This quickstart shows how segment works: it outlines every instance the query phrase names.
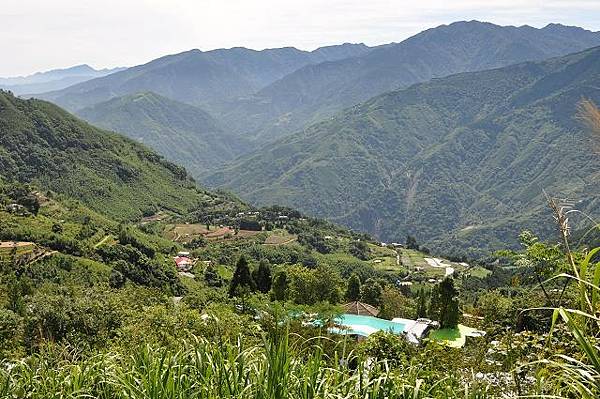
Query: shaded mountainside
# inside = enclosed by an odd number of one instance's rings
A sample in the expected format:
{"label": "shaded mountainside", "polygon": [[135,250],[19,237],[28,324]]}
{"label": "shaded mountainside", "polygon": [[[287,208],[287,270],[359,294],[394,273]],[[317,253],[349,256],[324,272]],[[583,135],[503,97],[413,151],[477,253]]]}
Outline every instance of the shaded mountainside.
{"label": "shaded mountainside", "polygon": [[175,212],[184,212],[197,206],[203,194],[188,176],[184,169],[165,160],[154,152],[135,142],[118,135],[104,131],[76,118],[53,104],[38,100],[22,100],[0,90],[0,177],[25,183],[33,183],[42,189],[49,190],[79,199],[93,209],[120,220],[136,218],[165,208]]}
{"label": "shaded mountainside", "polygon": [[462,72],[476,71],[500,67],[527,61],[538,61],[577,52],[600,45],[600,32],[590,32],[580,28],[551,24],[542,29],[528,27],[499,26],[489,23],[472,21],[455,23],[427,30],[400,43],[383,46],[361,56],[306,66],[265,87],[253,96],[227,105],[222,111],[222,117],[234,131],[258,137],[261,142],[290,133],[311,122],[316,122],[344,108],[366,100],[376,95],[437,77],[441,77]]}
{"label": "shaded mountainside", "polygon": [[385,240],[400,240],[408,233],[413,233],[435,250],[500,248],[515,242],[519,230],[529,228],[548,236],[552,230],[552,220],[541,191],[582,201],[576,207],[589,211],[598,211],[600,205],[596,182],[600,179],[600,160],[590,152],[590,136],[575,118],[577,103],[584,97],[600,103],[600,47],[584,52],[543,62],[531,62],[493,70],[455,75],[382,95],[348,109],[331,119],[314,125],[302,132],[281,140],[239,161],[232,166],[205,179],[208,185],[231,188],[246,199],[260,204],[277,203],[295,206],[302,210],[376,235]]}
{"label": "shaded mountainside", "polygon": [[223,100],[252,94],[276,80],[306,65],[363,54],[371,49],[363,44],[346,44],[318,49],[312,52],[307,52],[292,48],[273,49],[258,51],[242,48],[222,49],[205,52],[193,50],[173,55],[169,55],[109,76],[78,84],[63,90],[43,94],[38,97],[51,101],[73,111],[105,101],[111,98],[139,92],[151,91],[170,98],[196,105],[212,104]]}
{"label": "shaded mountainside", "polygon": [[214,118],[199,108],[172,100],[154,93],[146,92],[116,98],[84,109],[78,112],[79,116],[97,126],[116,131],[151,147],[171,161],[184,166],[195,176],[205,172],[208,168],[217,166],[239,155],[244,148],[244,143],[226,132]]}
{"label": "shaded mountainside", "polygon": [[28,76],[7,78],[0,78],[0,88],[9,90],[16,94],[38,93],[62,89],[75,84],[121,71],[127,68],[119,68],[96,70],[88,65],[84,64],[68,68],[51,70],[44,72],[39,72]]}

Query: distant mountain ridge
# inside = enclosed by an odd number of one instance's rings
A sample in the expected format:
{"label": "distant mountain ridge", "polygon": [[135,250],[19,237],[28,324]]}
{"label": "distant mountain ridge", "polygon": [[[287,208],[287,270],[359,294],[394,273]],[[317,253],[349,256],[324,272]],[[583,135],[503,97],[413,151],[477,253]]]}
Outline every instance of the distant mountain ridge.
{"label": "distant mountain ridge", "polygon": [[231,189],[247,200],[260,204],[276,203],[296,207],[305,212],[374,234],[385,240],[402,240],[409,232],[437,251],[502,248],[515,243],[519,230],[528,228],[548,237],[555,229],[541,190],[578,200],[577,208],[596,214],[600,209],[600,158],[593,154],[590,136],[575,118],[577,103],[584,97],[600,103],[600,46],[580,53],[541,62],[530,62],[486,71],[458,74],[381,95],[257,151],[205,179],[209,186]]}
{"label": "distant mountain ridge", "polygon": [[150,91],[169,98],[194,105],[205,106],[227,99],[250,95],[276,80],[306,65],[345,58],[366,53],[372,49],[363,44],[344,44],[317,49],[311,52],[302,51],[291,47],[258,51],[243,48],[221,49],[204,52],[196,50],[165,56],[149,62],[106,77],[92,80],[59,91],[46,93],[38,96],[75,111],[116,97],[139,92]]}
{"label": "distant mountain ridge", "polygon": [[38,72],[32,75],[6,78],[0,78],[0,88],[11,91],[16,94],[29,94],[62,89],[77,83],[83,82],[98,77],[104,76],[127,69],[122,67],[97,70],[86,64],[83,64],[67,68],[50,70],[45,72]]}
{"label": "distant mountain ridge", "polygon": [[[242,150],[246,153],[333,115],[344,108],[358,103],[376,95],[427,80],[459,73],[499,67],[530,60],[541,60],[582,50],[600,44],[600,33],[554,24],[542,28],[502,26],[470,20],[432,28],[401,42],[369,48],[363,44],[346,44],[321,48],[310,52],[298,50],[292,47],[258,51],[241,48],[222,49],[207,51],[193,50],[160,58],[105,77],[90,80],[61,90],[35,95],[56,103],[74,112],[120,97],[147,92],[202,108],[217,120],[224,131],[236,136]],[[94,119],[98,124],[117,129],[107,122],[110,118],[105,109],[103,117]],[[192,163],[186,164],[196,173],[203,173],[205,164]],[[155,142],[154,148],[169,157],[173,154],[169,148],[162,148],[160,142]],[[143,132],[133,132],[131,123],[126,134],[142,138]],[[215,154],[226,161],[229,157],[220,148]],[[211,161],[209,165],[221,166]]]}
{"label": "distant mountain ridge", "polygon": [[229,133],[210,115],[201,109],[187,104],[175,101],[151,92],[145,92],[115,98],[79,111],[79,116],[97,126],[118,132],[151,147],[160,152],[169,160],[180,165],[184,165],[194,176],[198,176],[244,152],[245,141]]}
{"label": "distant mountain ridge", "polygon": [[274,82],[247,99],[228,104],[223,109],[221,118],[236,132],[257,137],[263,142],[276,138],[298,129],[310,122],[315,122],[329,116],[342,109],[368,99],[376,95],[424,81],[457,73],[490,69],[527,61],[538,61],[577,52],[600,45],[600,32],[590,32],[581,28],[552,24],[543,28],[502,26],[476,21],[458,22],[429,29],[399,43],[383,46],[363,55],[345,59],[306,66]]}

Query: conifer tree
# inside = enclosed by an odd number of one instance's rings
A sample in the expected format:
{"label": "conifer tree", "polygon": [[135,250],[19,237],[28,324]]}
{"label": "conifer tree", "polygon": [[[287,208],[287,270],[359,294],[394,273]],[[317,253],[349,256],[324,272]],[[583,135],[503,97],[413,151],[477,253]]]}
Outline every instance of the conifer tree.
{"label": "conifer tree", "polygon": [[459,313],[458,292],[454,285],[454,281],[451,277],[447,277],[440,283],[433,288],[431,298],[429,309],[429,314],[430,318],[439,321],[442,328],[454,328],[458,325]]}
{"label": "conifer tree", "polygon": [[287,272],[282,270],[276,274],[273,280],[273,288],[272,286],[273,294],[273,299],[279,301],[283,301],[287,298],[287,294],[289,282],[288,281]]}
{"label": "conifer tree", "polygon": [[351,275],[351,276],[348,282],[348,285],[346,293],[346,299],[349,301],[357,301],[360,299],[361,291],[361,284],[359,276],[355,273]]}
{"label": "conifer tree", "polygon": [[427,295],[424,289],[422,288],[419,290],[418,299],[416,317],[419,318],[423,318],[427,316]]}
{"label": "conifer tree", "polygon": [[270,291],[272,283],[271,269],[269,263],[265,260],[261,260],[257,269],[254,274],[254,280],[256,284],[256,288],[263,293],[267,293]]}
{"label": "conifer tree", "polygon": [[243,297],[254,290],[255,286],[254,282],[251,275],[248,263],[245,257],[241,255],[236,264],[236,269],[232,278],[229,291],[229,297],[239,296]]}

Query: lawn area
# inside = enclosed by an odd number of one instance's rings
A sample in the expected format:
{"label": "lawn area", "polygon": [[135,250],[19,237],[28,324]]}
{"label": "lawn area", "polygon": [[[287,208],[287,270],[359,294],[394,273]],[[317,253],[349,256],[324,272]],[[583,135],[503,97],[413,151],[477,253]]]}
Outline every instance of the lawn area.
{"label": "lawn area", "polygon": [[376,245],[372,244],[368,244],[371,254],[369,261],[368,259],[369,264],[373,266],[376,270],[385,272],[394,273],[405,272],[406,268],[401,265],[398,265],[397,260],[397,254],[395,250],[391,248],[383,247]]}
{"label": "lawn area", "polygon": [[283,229],[278,229],[269,233],[267,238],[264,243],[264,245],[273,246],[277,246],[291,244],[297,240],[297,236],[289,233]]}
{"label": "lawn area", "polygon": [[493,273],[491,271],[483,267],[479,266],[475,266],[468,271],[471,276],[482,279]]}
{"label": "lawn area", "polygon": [[[168,225],[165,230],[165,234],[166,238],[176,241],[188,242],[202,235],[209,233],[209,229],[208,231],[205,224],[176,224],[172,225]],[[218,228],[215,226],[211,226],[210,232],[214,231]]]}
{"label": "lawn area", "polygon": [[465,345],[467,336],[475,336],[479,330],[459,324],[457,328],[453,329],[449,329],[449,328],[434,330],[429,334],[429,338],[434,340],[439,341],[448,346],[456,348],[460,348]]}
{"label": "lawn area", "polygon": [[413,270],[417,267],[426,268],[430,267],[424,259],[425,255],[421,252],[409,249],[400,249],[401,263],[411,271],[415,271]]}
{"label": "lawn area", "polygon": [[396,257],[396,252],[394,249],[387,247],[381,247],[381,246],[370,243],[369,242],[368,247],[370,250],[372,255],[378,257]]}
{"label": "lawn area", "polygon": [[[451,267],[458,272],[466,270],[468,265],[454,262],[444,259],[440,259],[435,256],[430,255],[411,249],[400,249],[399,251],[401,255],[401,264],[411,272],[416,272],[416,268],[422,269],[417,273],[421,273],[430,278],[443,278],[446,273],[445,267],[435,267],[431,265],[432,259],[437,259],[443,262],[444,265]],[[430,257],[430,263],[425,259]]]}
{"label": "lawn area", "polygon": [[[2,241],[0,244],[0,256],[9,256],[15,251],[15,255],[19,256],[32,251],[35,247],[35,244],[30,242],[22,242]],[[15,250],[16,246],[16,252]]]}
{"label": "lawn area", "polygon": [[[402,266],[397,264],[395,257],[380,257],[369,261],[369,262],[376,270],[386,272],[394,273],[403,272],[407,270]],[[382,262],[377,262],[378,259]]]}
{"label": "lawn area", "polygon": [[189,243],[198,238],[202,237],[211,240],[246,238],[252,237],[262,233],[262,231],[246,230],[240,230],[236,233],[232,227],[227,226],[219,227],[221,226],[210,225],[208,230],[205,224],[193,224],[170,224],[165,227],[164,238],[182,243]]}

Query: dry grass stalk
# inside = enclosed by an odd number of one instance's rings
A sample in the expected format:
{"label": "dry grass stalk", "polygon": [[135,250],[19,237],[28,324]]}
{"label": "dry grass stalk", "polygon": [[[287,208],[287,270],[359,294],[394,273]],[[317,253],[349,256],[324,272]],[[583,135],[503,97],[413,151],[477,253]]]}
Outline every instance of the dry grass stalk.
{"label": "dry grass stalk", "polygon": [[[600,138],[600,110],[592,100],[587,99],[583,99],[578,105],[577,119],[581,121],[593,134]],[[596,140],[594,141],[596,149],[600,149],[600,144]]]}

